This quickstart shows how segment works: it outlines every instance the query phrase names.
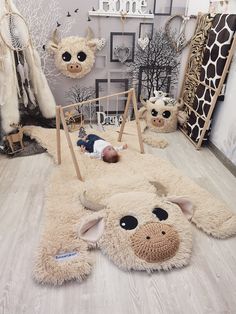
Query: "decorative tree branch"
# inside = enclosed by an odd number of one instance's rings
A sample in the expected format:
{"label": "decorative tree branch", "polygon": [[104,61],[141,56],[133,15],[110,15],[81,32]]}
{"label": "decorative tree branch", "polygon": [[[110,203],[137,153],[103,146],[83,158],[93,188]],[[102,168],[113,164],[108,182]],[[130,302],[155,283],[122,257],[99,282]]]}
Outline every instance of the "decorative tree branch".
{"label": "decorative tree branch", "polygon": [[146,88],[146,93],[145,93],[148,98],[152,95],[154,89],[159,90],[167,91],[167,87],[170,85],[174,86],[177,82],[177,79],[179,71],[180,60],[178,59],[179,53],[174,50],[169,39],[163,30],[160,29],[154,33],[152,40],[150,40],[148,45],[144,51],[140,46],[137,46],[135,53],[135,57],[134,62],[125,64],[132,70],[133,74],[133,85],[136,86],[141,84],[142,88]]}
{"label": "decorative tree branch", "polygon": [[[95,96],[95,89],[92,87],[81,87],[77,85],[71,87],[67,93],[66,91],[65,97],[69,103],[73,103],[74,104],[89,100],[89,99],[93,99]],[[76,110],[84,115],[85,120],[90,120],[88,121],[94,120],[94,115],[96,115],[96,106],[91,106],[90,104],[86,105],[77,106]]]}

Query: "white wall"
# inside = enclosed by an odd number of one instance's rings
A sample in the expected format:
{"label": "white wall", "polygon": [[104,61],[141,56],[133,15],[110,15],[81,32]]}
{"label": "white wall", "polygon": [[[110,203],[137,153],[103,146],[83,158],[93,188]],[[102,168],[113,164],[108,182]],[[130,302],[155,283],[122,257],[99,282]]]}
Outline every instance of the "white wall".
{"label": "white wall", "polygon": [[[212,127],[211,138],[210,138],[213,144],[224,153],[224,155],[232,161],[236,166],[236,51],[233,60],[231,66],[226,88],[225,100],[222,102],[218,102],[214,116]],[[236,13],[236,0],[231,0],[229,4],[229,13]]]}

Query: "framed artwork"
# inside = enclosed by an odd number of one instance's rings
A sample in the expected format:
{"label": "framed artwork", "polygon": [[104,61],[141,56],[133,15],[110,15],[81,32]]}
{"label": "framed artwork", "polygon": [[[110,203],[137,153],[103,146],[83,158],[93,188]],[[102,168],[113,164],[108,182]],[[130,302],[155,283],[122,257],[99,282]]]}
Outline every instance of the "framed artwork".
{"label": "framed artwork", "polygon": [[135,33],[133,32],[111,32],[110,35],[110,62],[119,62],[123,63],[128,62],[132,62],[134,61],[135,41]]}
{"label": "framed artwork", "polygon": [[97,55],[95,61],[95,68],[98,69],[104,69],[107,65],[107,56],[103,55]]}
{"label": "framed artwork", "polygon": [[[96,98],[102,97],[111,94],[127,91],[129,87],[129,83],[128,79],[111,79],[110,81],[107,79],[96,79],[95,82],[95,90]],[[122,114],[124,111],[127,97],[121,96],[123,97],[113,97],[104,101],[103,100],[97,101],[96,111],[103,112],[108,115],[109,114]]]}
{"label": "framed artwork", "polygon": [[163,15],[168,16],[172,14],[172,4],[173,0],[154,0],[154,15]]}
{"label": "framed artwork", "polygon": [[146,38],[144,37],[148,36],[150,40],[151,38],[152,40],[153,34],[154,23],[140,23],[139,26],[139,38]]}
{"label": "framed artwork", "polygon": [[154,90],[160,90],[164,92],[169,93],[170,92],[171,78],[171,66],[158,66],[154,67],[148,66],[141,66],[139,70],[138,87],[138,99],[140,102],[140,96],[142,95],[144,99],[149,99],[153,94]]}

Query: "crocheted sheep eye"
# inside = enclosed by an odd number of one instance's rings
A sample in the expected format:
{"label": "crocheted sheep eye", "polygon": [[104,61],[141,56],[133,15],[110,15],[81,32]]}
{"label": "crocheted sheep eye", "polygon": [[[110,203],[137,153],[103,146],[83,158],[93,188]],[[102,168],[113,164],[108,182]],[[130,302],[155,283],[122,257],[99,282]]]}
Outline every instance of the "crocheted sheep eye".
{"label": "crocheted sheep eye", "polygon": [[62,58],[65,62],[69,62],[70,61],[72,57],[70,53],[66,51],[66,52],[62,54]]}
{"label": "crocheted sheep eye", "polygon": [[129,216],[125,216],[120,219],[120,225],[123,229],[127,230],[131,230],[136,228],[138,224],[138,220],[133,216],[127,215]]}
{"label": "crocheted sheep eye", "polygon": [[171,112],[167,110],[163,112],[162,115],[164,118],[169,118],[171,114]]}
{"label": "crocheted sheep eye", "polygon": [[85,61],[87,57],[87,55],[82,51],[80,51],[77,55],[78,60],[81,62]]}
{"label": "crocheted sheep eye", "polygon": [[151,112],[152,116],[156,117],[158,114],[158,112],[154,109],[153,108]]}
{"label": "crocheted sheep eye", "polygon": [[154,208],[152,212],[160,221],[165,220],[168,218],[168,214],[164,209],[160,208]]}

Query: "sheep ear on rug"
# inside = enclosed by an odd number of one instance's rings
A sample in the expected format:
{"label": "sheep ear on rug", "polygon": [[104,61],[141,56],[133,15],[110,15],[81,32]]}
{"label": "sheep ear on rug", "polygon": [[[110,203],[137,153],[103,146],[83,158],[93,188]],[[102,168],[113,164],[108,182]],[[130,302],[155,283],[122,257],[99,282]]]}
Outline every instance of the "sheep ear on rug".
{"label": "sheep ear on rug", "polygon": [[82,221],[79,226],[78,235],[79,233],[79,238],[88,242],[95,243],[99,242],[98,241],[102,236],[105,228],[104,215],[99,214],[93,214],[83,220]]}
{"label": "sheep ear on rug", "polygon": [[193,209],[193,205],[191,201],[185,197],[181,196],[168,196],[167,199],[168,201],[173,203],[179,206],[183,213],[189,221],[192,217],[194,212]]}

